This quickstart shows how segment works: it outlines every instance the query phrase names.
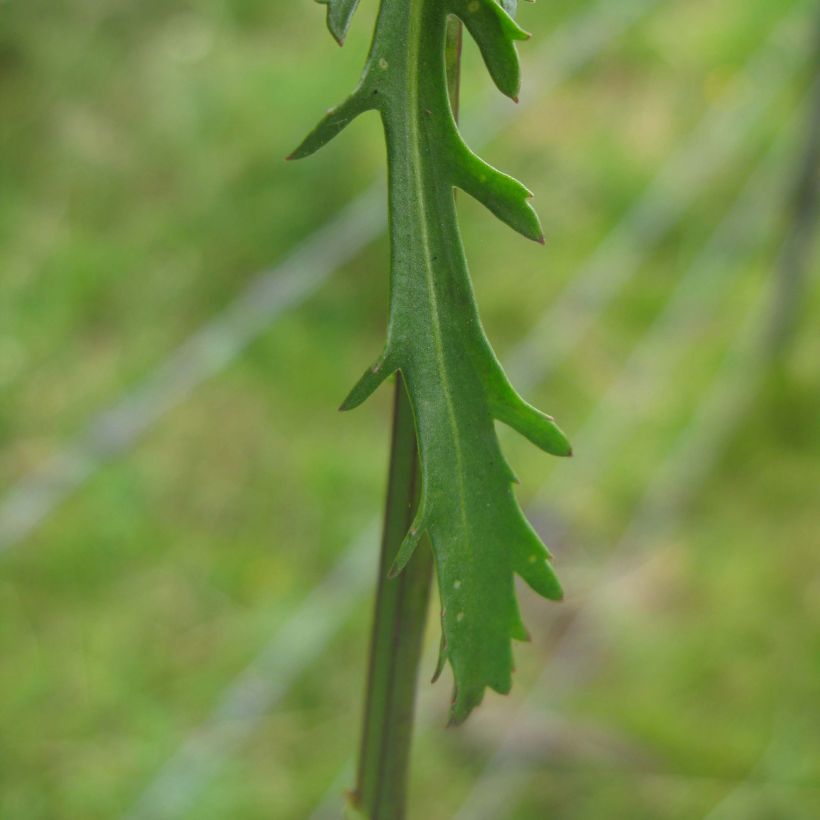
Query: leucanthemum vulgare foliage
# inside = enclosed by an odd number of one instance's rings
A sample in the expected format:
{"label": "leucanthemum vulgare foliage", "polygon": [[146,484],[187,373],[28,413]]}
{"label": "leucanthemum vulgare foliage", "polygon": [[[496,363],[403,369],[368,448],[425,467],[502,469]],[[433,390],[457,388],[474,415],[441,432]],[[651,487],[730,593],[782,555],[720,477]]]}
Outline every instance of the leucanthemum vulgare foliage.
{"label": "leucanthemum vulgare foliage", "polygon": [[[488,341],[479,318],[456,219],[454,188],[463,190],[528,239],[544,242],[538,218],[528,201],[532,194],[519,182],[490,166],[468,149],[459,132],[448,97],[444,50],[448,15],[458,16],[478,44],[490,74],[501,92],[516,100],[521,79],[515,43],[528,37],[513,18],[515,0],[382,0],[369,55],[358,87],[341,105],[331,110],[291,156],[301,158],[319,149],[362,112],[377,111],[381,116],[387,144],[391,257],[389,322],[384,350],[365,372],[341,406],[346,410],[358,406],[391,374],[401,371],[413,409],[421,463],[421,490],[417,514],[390,572],[400,573],[424,534],[429,535],[435,558],[442,610],[442,641],[438,672],[448,660],[452,667],[455,685],[451,719],[460,723],[481,700],[486,686],[502,694],[511,690],[512,639],[527,640],[514,589],[515,573],[548,600],[563,596],[544,545],[525,518],[511,488],[516,479],[500,449],[494,422],[503,421],[550,454],[570,456],[570,445],[553,420],[524,401],[512,387]],[[341,44],[359,0],[320,0],[327,5],[329,30]]]}

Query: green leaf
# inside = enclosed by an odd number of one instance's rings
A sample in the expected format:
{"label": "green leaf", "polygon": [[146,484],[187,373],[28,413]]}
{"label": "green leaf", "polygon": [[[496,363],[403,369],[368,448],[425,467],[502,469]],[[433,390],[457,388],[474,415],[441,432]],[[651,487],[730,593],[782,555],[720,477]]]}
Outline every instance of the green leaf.
{"label": "green leaf", "polygon": [[[359,87],[349,99],[328,114],[294,153],[294,158],[309,155],[327,142],[361,112],[375,108],[381,115],[387,142],[391,252],[390,315],[385,349],[375,364],[366,370],[341,407],[350,410],[366,399],[391,373],[401,370],[413,408],[421,460],[422,486],[418,512],[390,572],[400,572],[425,532],[430,538],[435,555],[442,610],[442,642],[439,669],[447,661],[453,669],[455,685],[451,721],[460,723],[482,699],[487,686],[503,694],[511,688],[512,640],[527,640],[514,589],[516,573],[543,597],[556,600],[563,596],[544,545],[524,517],[511,488],[516,479],[500,449],[494,421],[503,421],[548,453],[570,456],[570,444],[552,419],[525,402],[511,386],[481,326],[457,224],[453,191],[461,187],[525,237],[543,242],[540,224],[529,202],[531,193],[520,183],[483,162],[462,142],[448,100],[444,55],[446,16],[459,15],[475,38],[499,90],[513,97],[518,91],[519,69],[514,42],[527,37],[496,0],[382,0],[371,49]],[[329,3],[340,16],[337,33],[345,33],[355,3]]]}
{"label": "green leaf", "polygon": [[514,45],[514,40],[525,40],[530,37],[495,0],[452,0],[451,9],[463,22],[479,46],[486,65],[494,81],[501,92],[513,98],[517,98],[520,86],[520,67]]}
{"label": "green leaf", "polygon": [[318,3],[328,6],[327,17],[327,25],[329,30],[338,43],[342,45],[346,36],[351,21],[360,0],[317,0]]}

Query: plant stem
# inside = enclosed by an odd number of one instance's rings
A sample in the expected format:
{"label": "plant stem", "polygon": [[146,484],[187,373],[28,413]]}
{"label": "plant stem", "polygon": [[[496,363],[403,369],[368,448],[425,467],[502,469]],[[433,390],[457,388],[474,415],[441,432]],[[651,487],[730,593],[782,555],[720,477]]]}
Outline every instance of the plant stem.
{"label": "plant stem", "polygon": [[807,112],[805,146],[799,162],[789,203],[789,223],[777,267],[775,292],[767,337],[767,353],[773,362],[780,365],[784,364],[800,318],[801,306],[805,300],[806,280],[811,264],[813,240],[817,232],[818,213],[820,209],[820,79],[820,18],[820,13],[817,17],[812,62],[814,84]]}
{"label": "plant stem", "polygon": [[364,721],[354,805],[370,820],[403,817],[405,803],[417,679],[432,576],[432,553],[428,543],[422,542],[404,571],[396,579],[388,579],[387,574],[415,512],[418,490],[418,453],[412,412],[401,375],[396,378],[388,488],[370,653]]}
{"label": "plant stem", "polygon": [[[419,545],[407,566],[397,578],[389,579],[387,573],[414,518],[419,492],[418,453],[413,414],[401,374],[396,375],[392,436],[387,495],[370,651],[364,718],[356,788],[352,798],[353,807],[370,820],[400,820],[404,818],[418,674],[429,601],[433,567],[432,552],[426,539]],[[447,34],[447,66],[451,103],[456,117],[458,112],[462,25],[451,18]]]}

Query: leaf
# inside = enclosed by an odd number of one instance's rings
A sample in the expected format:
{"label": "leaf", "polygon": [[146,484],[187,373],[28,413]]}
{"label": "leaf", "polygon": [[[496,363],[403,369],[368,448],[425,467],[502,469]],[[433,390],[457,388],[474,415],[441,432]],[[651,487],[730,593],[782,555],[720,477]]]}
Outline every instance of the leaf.
{"label": "leaf", "polygon": [[490,74],[501,92],[516,99],[520,88],[520,68],[514,44],[514,40],[525,40],[530,37],[495,0],[452,0],[451,7],[454,13],[462,20],[479,47]]}
{"label": "leaf", "polygon": [[327,25],[329,30],[340,46],[343,44],[353,16],[360,0],[317,0],[318,3],[328,6],[327,17]]}
{"label": "leaf", "polygon": [[294,151],[288,156],[289,160],[299,159],[310,155],[326,144],[336,136],[360,114],[374,107],[359,89],[338,106],[328,110],[325,116]]}
{"label": "leaf", "polygon": [[[481,700],[487,687],[504,694],[511,689],[513,640],[528,640],[513,587],[516,573],[544,598],[559,600],[563,595],[545,547],[525,518],[511,489],[516,479],[500,449],[494,421],[503,421],[547,452],[562,456],[571,455],[569,442],[553,420],[523,400],[509,382],[481,326],[457,225],[453,189],[458,186],[484,204],[503,221],[530,239],[544,241],[539,221],[529,202],[531,193],[520,183],[481,160],[463,143],[452,114],[447,93],[444,48],[447,15],[458,14],[475,38],[499,90],[513,97],[518,91],[519,69],[514,42],[527,36],[508,15],[514,3],[491,0],[382,0],[372,46],[359,87],[349,99],[328,114],[294,153],[294,159],[314,152],[366,109],[379,110],[385,130],[389,171],[389,222],[391,242],[391,289],[388,340],[380,359],[364,373],[341,407],[350,410],[366,399],[391,373],[401,370],[413,408],[421,460],[421,495],[417,515],[389,572],[400,573],[424,533],[428,534],[434,550],[442,610],[442,640],[439,668],[448,661],[453,670],[455,688],[450,721],[460,723]],[[329,2],[336,34],[345,34],[355,3]]]}
{"label": "leaf", "polygon": [[366,400],[381,384],[385,380],[397,370],[390,360],[386,351],[376,362],[367,369],[340,406],[340,410],[345,411],[354,409]]}

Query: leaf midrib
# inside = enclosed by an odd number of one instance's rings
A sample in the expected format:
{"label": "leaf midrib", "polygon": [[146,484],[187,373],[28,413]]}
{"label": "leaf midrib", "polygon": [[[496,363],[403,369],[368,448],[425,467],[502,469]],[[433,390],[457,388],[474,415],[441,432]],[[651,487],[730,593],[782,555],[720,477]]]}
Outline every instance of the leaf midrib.
{"label": "leaf midrib", "polygon": [[[411,1],[412,9],[409,22],[407,44],[407,83],[409,108],[408,121],[412,173],[418,195],[413,198],[417,204],[429,306],[431,314],[435,357],[441,377],[440,381],[455,451],[459,510],[464,533],[470,532],[464,481],[464,472],[460,430],[451,392],[443,341],[442,322],[438,298],[435,287],[427,219],[427,199],[422,173],[422,162],[419,117],[419,103],[420,67],[419,52],[421,45],[421,17],[424,3]],[[468,549],[472,539],[468,537],[464,540]]]}

